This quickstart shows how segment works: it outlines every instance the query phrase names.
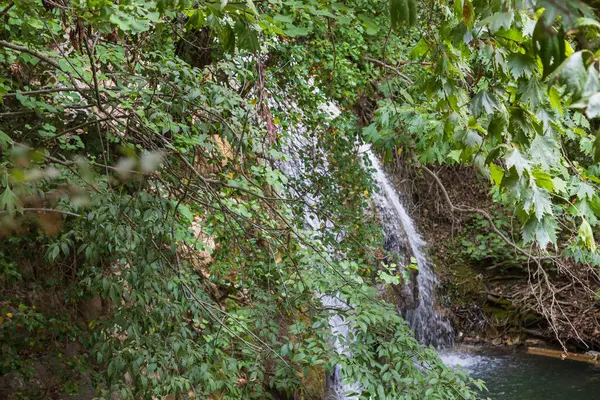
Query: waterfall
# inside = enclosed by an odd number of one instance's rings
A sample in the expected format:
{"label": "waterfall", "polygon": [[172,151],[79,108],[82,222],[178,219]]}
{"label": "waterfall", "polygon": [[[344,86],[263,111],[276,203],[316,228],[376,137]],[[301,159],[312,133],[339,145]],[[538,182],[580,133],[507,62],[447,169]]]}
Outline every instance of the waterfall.
{"label": "waterfall", "polygon": [[[412,254],[418,267],[417,285],[419,293],[417,305],[413,309],[405,310],[405,316],[419,341],[424,344],[439,347],[451,345],[453,337],[451,325],[436,313],[434,296],[437,280],[431,267],[422,251],[424,243],[415,229],[413,222],[401,203],[398,194],[392,186],[376,156],[371,152],[370,147],[364,147],[374,169],[373,179],[381,191],[373,193],[373,199],[379,214],[385,239],[385,249],[401,257]],[[308,187],[313,186],[310,177],[311,173],[327,174],[328,165],[327,158],[314,137],[309,136],[305,127],[301,125],[290,132],[291,139],[282,150],[289,156],[289,160],[279,165],[287,176],[301,181]],[[334,294],[327,295],[319,293],[314,293],[320,299],[324,307],[330,309],[329,325],[332,337],[332,344],[337,353],[349,357],[353,356],[345,343],[349,340],[350,330],[347,322],[341,313],[350,307]],[[341,366],[337,364],[328,378],[329,398],[337,400],[353,400],[360,397],[361,387],[358,382],[348,384],[343,382]],[[322,221],[311,208],[320,202],[319,195],[303,193],[304,205],[303,210],[305,227],[316,239],[325,231],[330,231],[334,225],[326,219]],[[322,106],[332,120],[336,118],[340,110],[333,104],[323,104]],[[313,160],[319,159],[323,162],[308,166],[298,156],[299,152],[311,154]],[[348,396],[344,393],[355,393]]]}
{"label": "waterfall", "polygon": [[400,256],[405,256],[407,251],[412,254],[418,269],[417,283],[418,291],[418,298],[416,307],[405,311],[405,316],[419,342],[426,345],[432,345],[438,348],[451,346],[453,342],[453,331],[449,322],[437,314],[435,308],[435,291],[438,281],[431,266],[423,252],[423,248],[425,244],[416,230],[413,222],[400,201],[399,196],[388,178],[379,161],[368,146],[364,148],[374,169],[373,179],[381,191],[375,192],[372,196],[379,214],[385,240],[385,249]]}
{"label": "waterfall", "polygon": [[[318,144],[316,138],[307,133],[306,128],[300,124],[290,132],[291,140],[284,145],[283,152],[290,158],[278,166],[290,177],[302,183],[307,187],[314,186],[310,174],[328,174],[328,161],[325,153]],[[348,310],[349,306],[336,295],[327,295],[320,293],[314,293],[325,308],[330,310],[328,320],[330,330],[332,338],[331,345],[338,354],[351,358],[351,353],[347,345],[351,331],[348,323],[340,313]],[[304,229],[313,238],[320,238],[323,232],[332,232],[333,224],[330,220],[321,218],[313,209],[321,201],[320,196],[310,192],[300,193],[296,192],[293,196],[301,196],[304,202],[303,210],[304,222]],[[358,382],[348,384],[344,382],[340,365],[335,365],[327,380],[328,398],[338,400],[354,400],[360,397],[361,388]],[[320,108],[333,119],[339,115],[339,109],[332,104],[322,104]],[[313,159],[321,162],[308,166],[299,155],[300,153],[310,154]],[[335,258],[335,254],[332,248],[326,248],[330,255]],[[293,104],[292,109],[298,110]],[[353,393],[351,396],[346,393]]]}
{"label": "waterfall", "polygon": [[[358,382],[351,384],[344,384],[342,377],[341,365],[336,365],[328,378],[328,387],[330,391],[330,397],[336,400],[354,400],[360,398],[360,385]],[[329,318],[329,324],[332,335],[335,339],[333,344],[335,349],[338,354],[343,354],[347,356],[351,356],[347,345],[341,343],[337,337],[343,337],[346,342],[350,332],[349,325],[339,313],[334,311]],[[337,310],[348,310],[348,305],[335,296],[322,296],[321,301],[325,307]],[[347,395],[344,393],[358,393],[358,395]]]}

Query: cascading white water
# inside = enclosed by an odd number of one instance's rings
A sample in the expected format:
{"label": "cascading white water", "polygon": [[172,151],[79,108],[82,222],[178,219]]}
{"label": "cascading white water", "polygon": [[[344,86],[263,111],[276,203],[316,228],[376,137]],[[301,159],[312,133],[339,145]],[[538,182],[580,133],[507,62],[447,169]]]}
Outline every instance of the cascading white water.
{"label": "cascading white water", "polygon": [[[279,165],[287,176],[303,183],[308,187],[314,186],[310,176],[321,174],[328,174],[328,164],[325,152],[318,146],[316,138],[309,135],[303,126],[299,125],[290,134],[291,140],[286,145],[284,152],[289,156],[289,160]],[[351,357],[350,350],[346,344],[349,340],[350,334],[350,326],[341,313],[348,310],[349,306],[336,295],[325,295],[321,293],[315,293],[325,308],[330,310],[328,321],[332,338],[332,346],[338,354]],[[319,204],[320,197],[309,192],[293,194],[302,198],[304,203],[303,212],[305,229],[315,238],[320,238],[324,232],[333,232],[333,223],[327,219],[323,219],[313,211],[313,207]],[[360,383],[349,384],[344,382],[340,365],[336,365],[328,378],[328,398],[338,400],[356,400],[360,395]],[[340,113],[339,109],[331,104],[324,104],[320,107],[332,120]],[[321,161],[308,166],[305,161],[299,154],[311,154],[311,159]],[[328,249],[331,256],[335,256],[333,249]],[[292,109],[298,112],[296,107],[292,105]]]}
{"label": "cascading white water", "polygon": [[[407,253],[413,255],[419,270],[417,278],[419,297],[416,308],[406,311],[406,317],[415,333],[416,337],[421,343],[438,347],[444,347],[452,344],[453,336],[451,325],[436,313],[434,294],[437,280],[431,267],[422,251],[423,242],[416,230],[412,220],[402,205],[398,195],[386,175],[376,156],[371,152],[370,147],[364,147],[375,170],[373,178],[380,190],[372,195],[379,214],[385,238],[385,249],[404,257]],[[303,126],[298,126],[291,136],[292,140],[287,145],[286,153],[290,156],[290,160],[281,166],[288,176],[301,180],[309,187],[311,173],[327,174],[327,157],[317,144],[315,138],[310,138]],[[337,353],[352,357],[346,343],[350,336],[350,328],[341,313],[348,309],[348,305],[334,295],[325,295],[316,293],[325,307],[332,310],[329,323],[333,339],[333,345]],[[328,379],[329,397],[338,400],[353,400],[360,397],[360,383],[348,384],[343,382],[341,368],[338,364]],[[323,230],[328,231],[332,229],[331,221],[321,219],[310,209],[320,201],[319,196],[304,193],[302,197],[305,203],[304,211],[305,225],[318,238]],[[308,166],[297,154],[301,152],[312,154],[312,159],[319,159],[323,162]],[[339,109],[333,105],[322,105],[332,120],[339,114]],[[345,393],[356,393],[349,396]]]}
{"label": "cascading white water", "polygon": [[[329,377],[328,387],[330,392],[330,398],[337,400],[354,400],[359,398],[360,388],[360,383],[347,384],[343,382],[341,367],[340,365],[335,365],[334,369]],[[348,340],[350,332],[349,325],[341,315],[335,310],[329,318],[329,324],[332,335],[335,339],[333,344],[335,349],[338,354],[343,354],[347,356],[351,356],[348,346],[341,342],[338,338],[343,338],[344,342]],[[350,307],[336,296],[322,296],[321,300],[324,307],[336,310],[346,310]],[[348,393],[356,393],[349,396]]]}
{"label": "cascading white water", "polygon": [[418,300],[415,309],[406,310],[405,317],[409,323],[417,339],[420,343],[437,347],[446,347],[453,344],[453,331],[449,322],[437,314],[435,308],[435,289],[438,282],[433,270],[422,250],[424,243],[417,231],[412,220],[401,203],[398,194],[389,180],[379,161],[369,147],[362,147],[367,154],[374,169],[373,179],[381,191],[373,193],[373,197],[384,233],[386,250],[402,255],[408,249],[416,261],[418,268],[417,282],[418,286]]}

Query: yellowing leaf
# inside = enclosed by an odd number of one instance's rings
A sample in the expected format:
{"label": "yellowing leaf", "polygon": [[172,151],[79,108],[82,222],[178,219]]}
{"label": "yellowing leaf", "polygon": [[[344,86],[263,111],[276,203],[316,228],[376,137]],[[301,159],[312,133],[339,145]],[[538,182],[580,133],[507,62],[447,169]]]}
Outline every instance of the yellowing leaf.
{"label": "yellowing leaf", "polygon": [[579,228],[578,233],[580,238],[590,251],[595,252],[596,248],[595,240],[593,234],[592,228],[585,218],[582,218],[582,223]]}
{"label": "yellowing leaf", "polygon": [[500,186],[501,183],[504,176],[504,172],[502,168],[491,162],[490,167],[490,173],[492,181],[494,182],[496,186]]}
{"label": "yellowing leaf", "polygon": [[551,192],[554,191],[554,184],[551,175],[549,174],[545,171],[540,169],[537,169],[532,172],[532,175],[534,178],[537,186],[546,189]]}

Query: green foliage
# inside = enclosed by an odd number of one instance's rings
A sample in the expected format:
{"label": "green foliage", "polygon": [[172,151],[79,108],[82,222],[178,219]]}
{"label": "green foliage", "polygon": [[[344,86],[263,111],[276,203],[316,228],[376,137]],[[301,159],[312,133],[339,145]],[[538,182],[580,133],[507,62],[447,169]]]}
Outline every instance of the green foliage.
{"label": "green foliage", "polygon": [[[360,381],[364,396],[399,398],[474,398],[468,376],[445,368],[434,352],[418,345],[393,305],[381,302],[372,286],[379,281],[365,272],[374,266],[382,235],[377,225],[364,219],[371,184],[355,144],[362,134],[351,106],[382,72],[369,66],[367,74],[356,67],[366,49],[381,42],[382,26],[389,26],[387,5],[373,1],[351,4],[311,2],[260,3],[161,1],[153,2],[72,2],[67,5],[24,1],[1,5],[7,21],[0,29],[1,106],[0,113],[0,175],[2,179],[0,212],[3,270],[2,304],[10,304],[27,285],[69,294],[61,298],[61,307],[101,302],[102,311],[69,315],[65,341],[79,340],[86,348],[86,364],[98,371],[97,390],[106,397],[119,392],[123,398],[162,396],[239,399],[321,395],[326,373],[339,363],[348,382]],[[355,333],[348,344],[352,357],[335,352],[328,320],[332,311],[324,308],[317,294],[337,295],[353,307],[346,317]],[[22,325],[46,329],[63,320],[51,320],[52,310],[17,315]],[[314,233],[305,226],[306,202],[318,196],[309,211],[333,226]],[[6,371],[20,369],[26,357],[41,358],[45,352],[25,353],[14,345]],[[47,271],[52,281],[45,286],[41,276],[18,277],[29,260]],[[332,99],[338,102],[342,113],[333,120],[322,108]],[[289,173],[284,165],[297,160],[305,166],[299,176]],[[19,332],[2,323],[2,345]],[[409,1],[406,22],[416,24],[416,2]],[[18,249],[36,247],[35,259]],[[31,300],[24,299],[18,303],[31,310]],[[299,139],[315,145],[296,148]]]}
{"label": "green foliage", "polygon": [[[516,250],[504,242],[496,233],[492,231],[488,220],[477,214],[466,223],[461,236],[456,239],[460,246],[457,251],[456,258],[466,260],[476,266],[486,267],[493,266],[503,266],[504,269],[511,268],[523,268],[527,263],[526,257],[514,251]],[[507,217],[497,212],[493,217],[495,225],[506,235],[510,230],[511,222]]]}
{"label": "green foliage", "polygon": [[409,26],[415,24],[417,20],[417,5],[415,0],[390,0],[390,6],[389,10],[390,14],[390,21],[393,29],[400,31],[404,24]]}
{"label": "green foliage", "polygon": [[[396,81],[393,88],[381,92],[386,98],[379,101],[373,123],[363,130],[365,137],[382,148],[388,158],[399,148],[410,151],[411,158],[421,163],[459,163],[476,165],[484,175],[491,176],[496,200],[515,210],[521,227],[523,244],[534,243],[546,252],[549,245],[562,248],[569,246],[558,238],[566,237],[591,249],[595,247],[588,229],[577,229],[583,216],[593,231],[598,199],[597,153],[595,133],[590,131],[590,122],[572,110],[583,111],[589,120],[596,117],[596,96],[599,89],[597,68],[592,65],[589,50],[573,51],[577,44],[570,30],[579,25],[590,34],[598,34],[590,8],[573,1],[565,9],[550,2],[539,2],[537,12],[526,8],[512,8],[501,2],[454,2],[454,15],[435,14],[438,3],[429,4],[429,13],[439,18],[440,28],[421,39],[416,46],[405,48],[404,55],[425,66],[412,74],[415,84],[408,88]],[[590,187],[589,196],[577,195],[580,187]],[[578,21],[571,15],[581,13],[586,16]],[[429,25],[423,24],[415,29],[427,30]],[[560,231],[570,230],[572,235]]]}
{"label": "green foliage", "polygon": [[[72,303],[100,297],[109,310],[83,322],[80,336],[101,375],[99,389],[138,398],[167,395],[231,398],[265,398],[279,393],[312,396],[321,389],[307,378],[327,372],[339,362],[348,382],[360,381],[364,396],[399,398],[474,398],[467,377],[444,368],[432,350],[420,348],[393,307],[378,300],[372,285],[379,280],[395,283],[395,271],[370,274],[382,239],[378,228],[364,217],[371,185],[355,142],[370,140],[388,161],[400,154],[409,164],[473,164],[489,179],[493,199],[516,212],[513,226],[521,230],[521,245],[535,244],[540,252],[553,250],[578,262],[599,263],[594,234],[600,217],[598,138],[591,130],[600,109],[597,57],[572,34],[577,27],[592,44],[600,31],[592,9],[574,0],[561,5],[541,0],[530,10],[505,1],[465,1],[363,0],[349,2],[217,3],[160,0],[155,2],[78,1],[67,5],[24,1],[0,3],[5,23],[0,29],[0,215],[3,239],[16,248],[28,242],[42,251],[48,268],[76,265],[56,284],[73,292]],[[352,357],[336,353],[330,345],[329,310],[324,309],[316,293],[335,295],[353,307],[348,315],[355,337],[348,344]],[[474,257],[509,257],[509,246],[492,233],[465,239],[465,252]],[[24,254],[4,251],[4,281],[17,281]],[[308,211],[321,222],[314,233],[304,225]],[[341,113],[334,119],[324,110],[333,101]],[[304,165],[297,176],[285,168],[292,161]]]}

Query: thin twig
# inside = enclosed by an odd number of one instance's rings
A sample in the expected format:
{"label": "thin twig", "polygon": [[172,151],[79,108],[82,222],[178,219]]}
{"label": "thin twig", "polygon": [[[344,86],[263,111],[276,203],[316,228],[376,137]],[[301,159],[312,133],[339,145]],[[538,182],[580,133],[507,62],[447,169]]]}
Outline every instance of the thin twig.
{"label": "thin twig", "polygon": [[368,57],[364,57],[364,60],[377,64],[383,67],[391,70],[410,84],[414,83],[411,79],[395,67],[388,64],[382,61]]}
{"label": "thin twig", "polygon": [[47,56],[30,49],[23,46],[18,45],[1,40],[0,41],[0,46],[31,55],[60,70],[62,70],[61,66],[56,62]]}
{"label": "thin twig", "polygon": [[[45,208],[23,208],[22,211],[35,212],[47,212],[58,213],[66,215],[78,217],[82,217],[82,215],[75,213],[62,210]],[[9,212],[7,211],[0,211],[0,214],[6,214]]]}

